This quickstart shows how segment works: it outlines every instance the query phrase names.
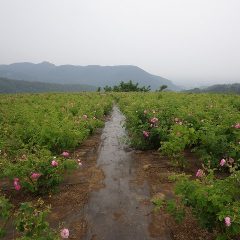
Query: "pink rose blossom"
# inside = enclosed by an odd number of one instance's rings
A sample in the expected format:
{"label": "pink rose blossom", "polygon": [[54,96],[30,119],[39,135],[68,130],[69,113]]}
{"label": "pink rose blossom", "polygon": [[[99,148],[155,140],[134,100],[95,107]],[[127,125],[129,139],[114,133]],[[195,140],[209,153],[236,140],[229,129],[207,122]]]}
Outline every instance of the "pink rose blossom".
{"label": "pink rose blossom", "polygon": [[150,137],[149,136],[149,132],[145,131],[143,131],[143,136],[146,138]]}
{"label": "pink rose blossom", "polygon": [[220,161],[220,165],[223,166],[225,165],[226,161],[227,160],[223,159]]}
{"label": "pink rose blossom", "polygon": [[20,181],[19,178],[14,178],[14,182],[19,182]]}
{"label": "pink rose blossom", "polygon": [[39,173],[32,173],[31,176],[30,176],[32,180],[38,180],[38,178],[43,174]]}
{"label": "pink rose blossom", "polygon": [[56,160],[52,160],[51,165],[54,167],[58,166],[58,162]]}
{"label": "pink rose blossom", "polygon": [[15,190],[19,191],[21,188],[20,182],[18,178],[14,178],[14,186]]}
{"label": "pink rose blossom", "polygon": [[65,150],[62,154],[63,157],[69,157],[69,153],[66,151]]}
{"label": "pink rose blossom", "polygon": [[65,228],[61,230],[60,233],[62,238],[67,239],[69,236],[69,230]]}
{"label": "pink rose blossom", "polygon": [[236,123],[234,127],[234,128],[239,129],[240,129],[240,123]]}
{"label": "pink rose blossom", "polygon": [[225,217],[225,224],[228,228],[231,224],[231,218],[229,217]]}
{"label": "pink rose blossom", "polygon": [[201,177],[199,178],[203,177],[204,173],[202,169],[198,169],[197,174],[196,172],[196,177]]}
{"label": "pink rose blossom", "polygon": [[18,191],[21,189],[21,185],[19,184],[15,186],[15,190]]}
{"label": "pink rose blossom", "polygon": [[158,118],[154,117],[151,119],[150,118],[150,123],[154,124],[158,122]]}

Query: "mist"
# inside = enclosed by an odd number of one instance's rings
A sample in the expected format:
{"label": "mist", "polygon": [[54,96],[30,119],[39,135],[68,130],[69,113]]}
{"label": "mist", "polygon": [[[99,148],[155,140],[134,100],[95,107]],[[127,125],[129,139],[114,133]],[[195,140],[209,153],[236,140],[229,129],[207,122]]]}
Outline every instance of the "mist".
{"label": "mist", "polygon": [[0,0],[0,28],[1,32],[0,45],[0,64],[8,64],[16,62],[29,62],[38,63],[44,61],[48,61],[58,65],[65,64],[84,65],[135,65],[150,73],[164,77],[179,85],[191,87],[208,85],[216,83],[227,83],[240,82],[240,1],[236,0],[140,0],[91,0],[87,1],[79,0],[25,0],[21,1],[9,0]]}

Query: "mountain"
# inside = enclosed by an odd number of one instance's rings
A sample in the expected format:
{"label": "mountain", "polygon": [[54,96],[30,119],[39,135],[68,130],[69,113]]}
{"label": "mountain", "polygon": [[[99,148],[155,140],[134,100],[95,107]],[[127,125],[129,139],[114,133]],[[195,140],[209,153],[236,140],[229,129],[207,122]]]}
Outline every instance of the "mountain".
{"label": "mountain", "polygon": [[184,91],[186,92],[195,93],[231,93],[240,94],[240,83],[236,83],[232,84],[220,84],[212,85],[212,86],[201,89],[200,88],[196,88]]}
{"label": "mountain", "polygon": [[0,77],[0,93],[27,93],[48,92],[70,92],[91,91],[96,91],[96,87],[91,86],[87,85],[65,84],[66,85],[53,83],[32,82],[26,81],[12,80]]}
{"label": "mountain", "polygon": [[121,81],[125,82],[131,80],[135,83],[138,82],[140,86],[146,86],[150,85],[152,90],[158,89],[162,85],[168,85],[168,88],[172,90],[179,90],[179,88],[167,79],[151,74],[136,66],[129,65],[109,66],[100,66],[96,65],[82,66],[66,65],[56,66],[48,62],[43,62],[38,64],[28,63],[16,63],[8,65],[0,65],[0,77],[2,77],[19,80],[23,80],[35,82],[59,83],[64,84],[85,84],[99,87],[118,85]]}

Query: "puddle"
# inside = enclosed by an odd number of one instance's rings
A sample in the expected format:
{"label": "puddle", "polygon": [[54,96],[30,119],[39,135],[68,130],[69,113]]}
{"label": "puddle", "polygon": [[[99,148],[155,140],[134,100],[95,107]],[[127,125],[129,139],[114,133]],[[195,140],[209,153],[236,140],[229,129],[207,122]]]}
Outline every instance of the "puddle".
{"label": "puddle", "polygon": [[149,239],[154,239],[149,236],[148,227],[151,220],[151,215],[152,207],[149,201],[149,188],[146,182],[141,185],[134,184],[135,172],[134,160],[132,156],[134,152],[130,150],[123,140],[127,135],[125,130],[122,126],[124,122],[124,117],[116,106],[113,109],[111,118],[105,125],[102,135],[97,164],[103,171],[105,176],[104,183],[105,187],[91,193],[90,196],[89,202],[85,208],[85,213],[88,224],[88,232],[83,239],[90,240],[124,240],[126,239],[131,240],[136,239],[140,240]]}

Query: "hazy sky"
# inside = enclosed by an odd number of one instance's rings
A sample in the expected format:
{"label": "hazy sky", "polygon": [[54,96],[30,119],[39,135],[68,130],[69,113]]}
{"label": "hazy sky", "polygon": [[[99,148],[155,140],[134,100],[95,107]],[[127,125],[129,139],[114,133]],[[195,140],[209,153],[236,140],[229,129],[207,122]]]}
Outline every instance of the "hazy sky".
{"label": "hazy sky", "polygon": [[197,83],[203,85],[208,83],[240,82],[240,0],[0,0],[0,64],[26,61],[36,63],[44,61],[48,61],[57,65],[64,64],[89,65],[125,65],[129,64],[136,65],[151,73],[165,77],[178,84],[186,82],[193,84]]}

